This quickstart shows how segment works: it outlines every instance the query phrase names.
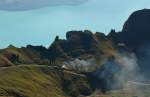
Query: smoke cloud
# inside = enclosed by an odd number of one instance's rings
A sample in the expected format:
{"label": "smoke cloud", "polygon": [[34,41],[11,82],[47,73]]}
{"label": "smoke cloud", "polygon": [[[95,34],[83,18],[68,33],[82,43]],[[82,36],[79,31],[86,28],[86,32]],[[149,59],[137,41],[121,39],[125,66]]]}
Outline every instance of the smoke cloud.
{"label": "smoke cloud", "polygon": [[120,80],[124,80],[128,79],[129,80],[133,80],[138,79],[136,77],[138,76],[139,72],[139,68],[137,60],[137,58],[134,53],[130,53],[126,54],[121,54],[117,56],[116,55],[115,62],[119,65],[120,65],[122,69],[120,71],[119,69],[118,76]]}
{"label": "smoke cloud", "polygon": [[96,65],[97,66],[96,62],[94,58],[86,59],[87,60],[81,59],[76,58],[76,59],[66,62],[64,62],[64,66],[65,64],[68,68],[80,71],[90,71],[94,69],[95,69]]}
{"label": "smoke cloud", "polygon": [[[101,85],[100,86],[100,90],[101,88],[108,89],[113,89],[118,90],[118,89],[124,92],[125,93],[132,93],[133,95],[137,95],[143,97],[143,95],[147,92],[144,92],[150,89],[150,81],[149,81],[146,79],[145,78],[141,72],[141,68],[139,62],[139,58],[135,53],[127,52],[122,52],[124,53],[119,52],[115,52],[114,55],[115,56],[111,59],[106,59],[104,63],[105,64],[97,64],[94,58],[86,59],[87,60],[79,59],[78,58],[71,61],[65,62],[64,64],[68,67],[72,69],[83,71],[83,70],[86,71],[92,70],[94,71],[87,73],[99,79],[105,84],[105,87],[101,87]],[[146,52],[146,55],[144,59],[147,61],[142,60],[143,63],[143,61],[145,62],[148,64],[150,56],[149,50],[145,49],[144,52]],[[98,82],[99,83],[94,83],[92,84],[96,84],[97,87],[94,87],[99,89],[99,84],[101,84],[101,82],[100,83]],[[97,68],[92,68],[95,67]],[[95,80],[94,78],[93,80]],[[142,53],[143,55],[143,52]]]}

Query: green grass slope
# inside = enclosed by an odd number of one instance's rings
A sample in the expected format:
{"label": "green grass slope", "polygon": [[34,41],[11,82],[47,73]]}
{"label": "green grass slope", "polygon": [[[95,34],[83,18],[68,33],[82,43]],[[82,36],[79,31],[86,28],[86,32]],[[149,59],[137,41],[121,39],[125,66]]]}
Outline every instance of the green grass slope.
{"label": "green grass slope", "polygon": [[[21,49],[17,48],[13,46],[3,49],[0,50],[0,67],[3,67],[10,66],[22,63],[31,63],[32,61],[25,52]],[[14,57],[14,54],[16,56],[20,56],[18,58],[14,59],[13,55]]]}
{"label": "green grass slope", "polygon": [[0,68],[0,97],[71,97],[66,95],[71,95],[72,97],[76,97],[81,94],[87,93],[87,91],[90,91],[90,88],[87,83],[86,78],[79,77],[78,75],[70,74],[72,73],[65,72],[61,70],[48,68],[48,66],[43,66],[33,65],[27,66],[23,65],[21,66],[3,67]]}
{"label": "green grass slope", "polygon": [[27,67],[17,67],[1,68],[0,73],[1,78],[0,79],[0,95],[5,97],[9,96],[16,97],[66,97],[63,95],[65,95],[61,89],[61,87],[59,83],[59,79],[56,78],[56,79],[46,73],[39,68],[30,66],[25,66]]}

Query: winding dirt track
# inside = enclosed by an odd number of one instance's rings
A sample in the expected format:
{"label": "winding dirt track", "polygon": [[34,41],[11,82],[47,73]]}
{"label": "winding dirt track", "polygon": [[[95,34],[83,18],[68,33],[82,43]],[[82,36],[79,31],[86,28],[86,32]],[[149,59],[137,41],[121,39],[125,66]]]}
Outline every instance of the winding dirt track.
{"label": "winding dirt track", "polygon": [[21,67],[19,68],[24,67],[32,67],[43,68],[47,68],[51,70],[56,69],[56,70],[60,70],[67,73],[78,76],[82,77],[86,77],[86,75],[77,73],[72,71],[71,70],[62,68],[58,66],[54,66],[42,65],[19,65],[17,66],[4,67],[0,67],[0,71],[7,69],[15,68],[16,67]]}

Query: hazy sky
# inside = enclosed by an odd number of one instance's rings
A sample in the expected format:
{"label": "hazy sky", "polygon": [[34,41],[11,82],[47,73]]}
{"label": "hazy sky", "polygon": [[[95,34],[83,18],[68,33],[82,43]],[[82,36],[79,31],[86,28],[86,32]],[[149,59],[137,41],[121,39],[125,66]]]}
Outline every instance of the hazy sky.
{"label": "hazy sky", "polygon": [[122,26],[125,21],[128,17],[133,11],[145,8],[150,8],[150,0],[1,0],[0,3],[0,48],[6,47],[10,44],[12,44],[16,46],[24,46],[28,44],[39,45],[43,45],[48,46],[54,39],[56,35],[60,35],[63,39],[65,36],[66,31],[75,30],[83,30],[88,29],[94,32],[99,31],[99,32],[103,32],[107,34],[110,30],[112,28],[116,29],[118,31],[122,29]]}

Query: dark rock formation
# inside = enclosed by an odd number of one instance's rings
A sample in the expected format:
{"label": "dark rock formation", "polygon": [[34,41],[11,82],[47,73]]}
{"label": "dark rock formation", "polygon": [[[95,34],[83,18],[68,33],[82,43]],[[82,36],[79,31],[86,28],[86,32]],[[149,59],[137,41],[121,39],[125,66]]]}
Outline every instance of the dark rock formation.
{"label": "dark rock formation", "polygon": [[[150,59],[149,50],[146,49],[149,49],[150,41],[150,9],[142,9],[144,10],[140,10],[136,11],[133,13],[131,15],[125,23],[123,27],[123,29],[121,33],[119,33],[119,40],[127,46],[127,48],[131,48],[133,52],[135,52],[138,58],[138,62],[141,70],[143,72],[148,72],[149,77],[150,76],[149,69],[150,68],[149,63],[150,63],[149,60]],[[115,39],[117,39],[116,37]]]}
{"label": "dark rock formation", "polygon": [[117,44],[121,42],[120,39],[120,32],[116,32],[113,28],[108,35],[109,36],[107,36],[109,40],[110,40],[115,44]]}
{"label": "dark rock formation", "polygon": [[[79,57],[80,55],[89,54],[93,54],[93,55],[97,53],[98,51],[97,52],[98,48],[97,50],[98,46],[97,48],[97,42],[95,38],[97,38],[93,33],[87,30],[83,31],[85,32],[81,31],[73,31],[67,32],[66,36],[66,40],[57,39],[57,42],[55,38],[55,40],[51,46],[49,47],[49,51],[52,53],[55,53],[55,57],[72,58]],[[98,32],[96,35],[97,37]],[[98,37],[101,38],[101,36]],[[103,36],[102,36],[103,38],[105,37]],[[54,55],[54,54],[51,54],[53,55]]]}
{"label": "dark rock formation", "polygon": [[146,43],[150,42],[150,9],[142,9],[144,10],[140,10],[133,13],[125,23],[123,27],[123,29],[121,33],[120,32],[120,37],[122,41],[123,42],[127,44],[128,46],[133,48],[133,49],[138,47],[143,44]]}

